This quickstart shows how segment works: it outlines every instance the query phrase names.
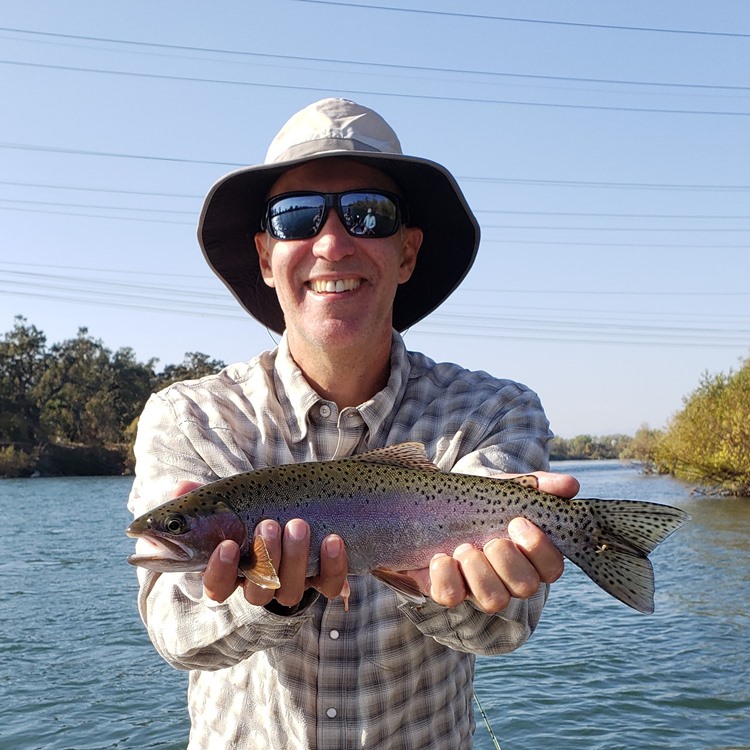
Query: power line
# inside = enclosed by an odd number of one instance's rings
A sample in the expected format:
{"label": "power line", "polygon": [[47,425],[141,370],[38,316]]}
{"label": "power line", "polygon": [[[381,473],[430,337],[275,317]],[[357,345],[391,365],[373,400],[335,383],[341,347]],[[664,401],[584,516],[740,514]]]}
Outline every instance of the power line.
{"label": "power line", "polygon": [[48,189],[116,194],[140,196],[197,199],[203,199],[204,195],[193,194],[170,193],[120,189],[90,187],[42,183],[35,183],[16,181],[8,181],[0,180],[0,185],[12,187],[26,187]]}
{"label": "power line", "polygon": [[[156,294],[166,291],[177,293],[193,294],[197,291],[195,287],[177,287],[166,285],[161,281],[156,284],[122,282],[121,278],[123,274],[132,274],[142,279],[146,274],[143,270],[96,267],[86,267],[58,264],[0,261],[0,273],[4,272],[14,277],[24,277],[58,281],[65,280],[78,283],[106,284],[129,289],[153,290]],[[743,297],[750,297],[750,291],[738,292],[699,290],[668,291],[626,290],[552,289],[528,287],[524,288],[512,287],[460,287],[456,292],[457,296],[469,295],[474,305],[478,304],[475,295],[488,294],[499,296],[514,294],[525,296],[538,295],[548,298],[555,295],[581,297],[586,295],[610,297],[676,297],[703,298],[736,296]],[[51,269],[69,272],[81,272],[99,274],[94,278],[49,273]],[[199,281],[204,284],[207,277],[197,274],[174,274],[170,275]],[[221,293],[204,293],[207,297],[224,300],[226,296],[222,289]],[[108,281],[102,278],[100,274],[111,275],[118,281]],[[481,303],[482,310],[487,310],[487,305]],[[3,266],[10,266],[11,270],[4,270]],[[460,303],[454,302],[447,303],[452,306]]]}
{"label": "power line", "polygon": [[137,154],[129,154],[117,152],[96,151],[83,149],[76,149],[60,147],[31,145],[5,142],[0,142],[0,148],[30,151],[38,151],[50,153],[58,153],[78,155],[147,160],[218,166],[237,168],[245,165],[232,162],[221,162],[206,160]]}
{"label": "power line", "polygon": [[493,183],[561,187],[575,187],[617,189],[654,190],[685,190],[690,191],[695,190],[718,191],[750,191],[750,185],[717,185],[688,183],[684,184],[676,183],[639,183],[596,181],[554,180],[544,179],[512,178],[491,177],[459,176],[458,179],[463,182]]}
{"label": "power line", "polygon": [[[444,74],[475,75],[487,77],[518,78],[532,80],[573,83],[584,83],[631,86],[664,87],[683,89],[734,91],[750,91],[750,86],[746,86],[642,80],[611,79],[587,77],[518,73],[472,69],[400,64],[387,62],[318,57],[273,53],[262,53],[240,50],[201,47],[89,36],[4,27],[0,27],[0,31],[73,40],[140,47],[150,47],[172,51],[237,56],[257,59],[262,58],[293,62],[333,64],[347,66],[353,65],[378,69],[390,69],[399,72],[408,71]],[[16,61],[7,61],[7,64],[24,64]]]}
{"label": "power line", "polygon": [[195,217],[197,212],[191,210],[165,209],[137,207],[117,206],[111,206],[91,204],[82,204],[28,200],[0,198],[0,203],[10,203],[26,205],[33,205],[78,208],[82,208],[136,212],[152,213],[181,214],[187,215]]}
{"label": "power line", "polygon": [[499,16],[485,14],[467,13],[409,8],[393,6],[369,5],[331,0],[296,0],[296,2],[362,9],[370,11],[387,11],[458,18],[464,18],[476,20],[546,25],[608,30],[627,31],[718,37],[750,38],[750,34],[738,32],[716,32],[712,31],[640,26],[635,26],[581,22]]}
{"label": "power line", "polygon": [[[561,180],[472,176],[457,176],[459,182],[471,182],[500,184],[607,189],[661,190],[727,192],[743,192],[750,191],[750,185],[723,185],[719,184],[618,182],[575,180]],[[219,166],[235,168],[247,166],[247,163],[203,160],[131,153],[97,151],[31,144],[0,142],[0,148],[17,150],[117,158]],[[184,195],[180,197],[201,197]],[[24,184],[23,183],[6,183],[1,184]]]}
{"label": "power line", "polygon": [[[490,211],[485,212],[479,211],[475,213],[499,213],[507,215],[523,215],[563,217],[602,218],[636,218],[659,219],[705,220],[750,220],[750,215],[731,216],[723,215],[702,216],[688,215],[622,214],[524,211]],[[558,230],[594,231],[683,232],[739,232],[750,231],[750,227],[746,228],[688,228],[674,227],[670,228],[630,227],[595,227],[528,225],[503,225],[482,223],[482,228],[503,229]],[[28,200],[13,198],[0,198],[0,203],[67,208],[71,208],[169,214],[180,214],[195,217],[197,213],[193,210],[175,209],[163,209],[147,207],[133,207],[118,205],[107,205]],[[143,196],[157,196],[160,194],[144,193]],[[127,194],[139,194],[132,191]]]}
{"label": "power line", "polygon": [[557,247],[561,246],[611,248],[632,248],[645,250],[652,249],[707,250],[750,249],[750,244],[706,244],[664,243],[628,242],[604,242],[564,241],[556,239],[550,240],[541,240],[497,239],[482,237],[482,243],[512,245],[537,245]]}
{"label": "power line", "polygon": [[[418,99],[430,101],[561,109],[593,111],[624,112],[644,114],[662,114],[737,117],[750,117],[750,112],[723,110],[672,109],[653,107],[635,107],[616,105],[563,103],[559,102],[539,102],[505,99],[447,96],[418,93],[402,93],[391,91],[383,92],[358,89],[338,88],[339,92],[357,96],[384,96],[396,98]],[[123,71],[86,67],[0,60],[0,64],[77,72],[171,81],[192,82],[263,88],[330,93],[332,87],[242,81]]]}
{"label": "power line", "polygon": [[583,212],[573,212],[567,211],[561,212],[489,209],[474,209],[474,213],[485,214],[491,214],[537,216],[575,217],[588,218],[626,218],[649,219],[715,220],[750,220],[750,214],[740,215],[728,215],[670,214],[645,214],[623,213]]}
{"label": "power line", "polygon": [[[536,211],[501,209],[474,209],[475,214],[521,215],[530,216],[562,216],[567,217],[610,218],[665,219],[696,220],[750,220],[750,214],[740,215],[712,214],[676,214],[585,212],[561,211]],[[87,192],[128,195],[130,196],[203,200],[205,196],[200,194],[173,193],[150,191],[119,189],[43,183],[0,180],[0,186],[61,190],[68,190],[78,192]],[[706,189],[713,189],[715,186],[706,186]]]}

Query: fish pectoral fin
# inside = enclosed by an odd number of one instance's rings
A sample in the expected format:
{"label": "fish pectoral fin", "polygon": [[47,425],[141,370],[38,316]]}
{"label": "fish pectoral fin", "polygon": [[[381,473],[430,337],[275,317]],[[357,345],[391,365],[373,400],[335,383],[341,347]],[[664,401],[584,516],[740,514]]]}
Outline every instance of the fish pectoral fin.
{"label": "fish pectoral fin", "polygon": [[539,487],[539,482],[538,477],[532,474],[527,474],[514,477],[510,478],[509,482],[511,481],[524,487],[533,489],[538,491]]}
{"label": "fish pectoral fin", "polygon": [[406,574],[388,568],[378,567],[370,571],[373,576],[387,586],[410,601],[415,604],[424,604],[426,601],[426,597],[421,591],[416,581],[411,577]]}
{"label": "fish pectoral fin", "polygon": [[256,536],[253,542],[252,551],[240,561],[239,569],[247,579],[262,588],[271,589],[280,589],[280,581],[264,540],[261,536]]}

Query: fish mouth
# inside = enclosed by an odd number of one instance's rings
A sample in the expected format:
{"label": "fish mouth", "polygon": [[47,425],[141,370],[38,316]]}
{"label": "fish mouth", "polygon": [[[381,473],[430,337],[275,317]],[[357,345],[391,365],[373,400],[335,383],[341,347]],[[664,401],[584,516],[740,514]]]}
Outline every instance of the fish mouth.
{"label": "fish mouth", "polygon": [[[129,531],[125,534],[137,539],[141,548],[127,558],[130,564],[162,572],[178,569],[183,570],[194,569],[191,565],[195,556],[193,550],[186,546],[171,539],[147,537]],[[144,549],[146,543],[148,547]]]}

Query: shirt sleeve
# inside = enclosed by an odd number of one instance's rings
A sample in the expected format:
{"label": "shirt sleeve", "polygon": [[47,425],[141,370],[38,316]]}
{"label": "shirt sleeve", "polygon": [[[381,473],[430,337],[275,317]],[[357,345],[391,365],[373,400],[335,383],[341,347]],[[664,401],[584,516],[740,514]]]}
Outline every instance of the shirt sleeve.
{"label": "shirt sleeve", "polygon": [[426,636],[432,637],[439,643],[452,649],[477,655],[497,655],[514,651],[527,641],[536,627],[548,595],[549,587],[545,584],[528,600],[512,599],[508,606],[499,613],[492,615],[483,612],[466,602],[454,608],[445,608],[429,600],[423,605],[416,606],[409,603],[398,606],[404,615]]}
{"label": "shirt sleeve", "polygon": [[[239,589],[222,604],[214,602],[204,595],[201,576],[197,573],[160,573],[138,567],[139,592],[138,601],[139,612],[156,649],[165,660],[178,669],[218,670],[236,664],[253,653],[294,638],[300,629],[313,615],[311,609],[305,608],[295,614],[276,614],[247,602]],[[208,435],[202,441],[199,426],[191,425],[194,434],[188,436],[168,399],[157,393],[148,402],[140,419],[136,443],[137,473],[128,503],[131,512],[137,517],[172,497],[177,482],[184,480],[205,483],[224,473],[234,473],[248,467],[223,466],[221,462],[231,460]]]}

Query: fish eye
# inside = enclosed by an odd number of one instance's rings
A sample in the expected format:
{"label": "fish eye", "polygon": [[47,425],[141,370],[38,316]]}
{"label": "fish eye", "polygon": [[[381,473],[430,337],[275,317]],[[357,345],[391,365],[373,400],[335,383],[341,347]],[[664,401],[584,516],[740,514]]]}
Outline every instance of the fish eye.
{"label": "fish eye", "polygon": [[189,523],[184,515],[177,513],[171,513],[165,518],[163,526],[166,531],[172,534],[177,535],[183,534],[189,530]]}

